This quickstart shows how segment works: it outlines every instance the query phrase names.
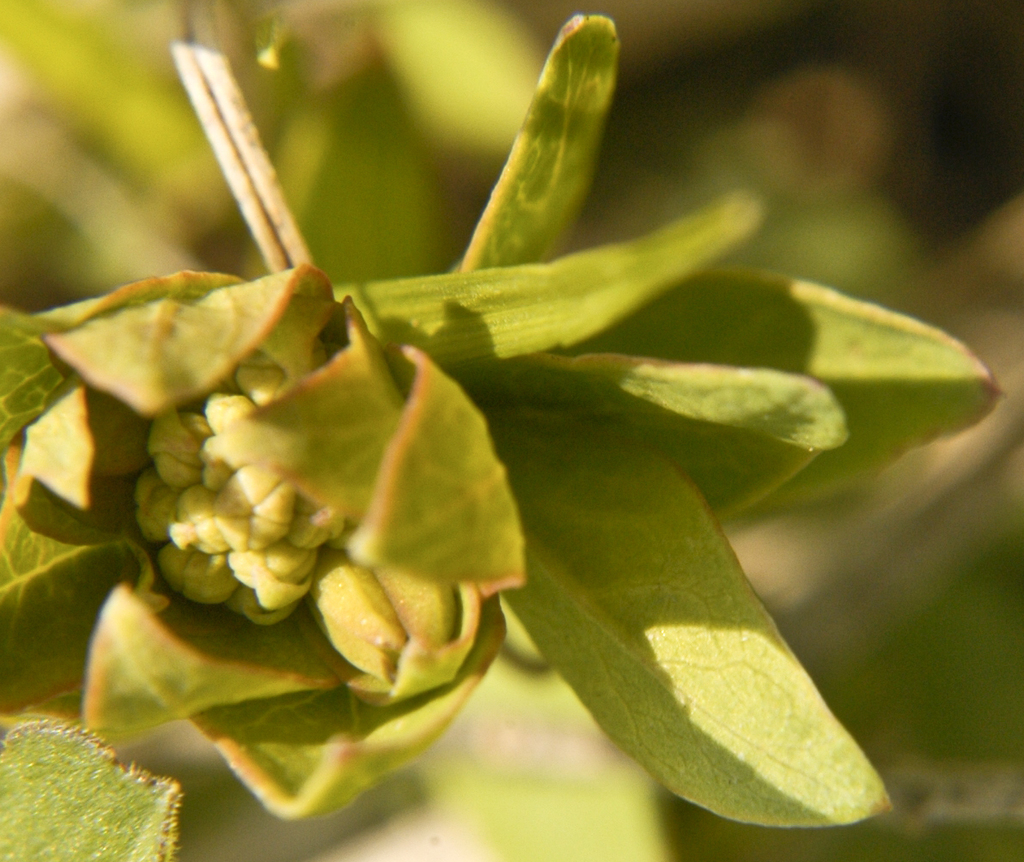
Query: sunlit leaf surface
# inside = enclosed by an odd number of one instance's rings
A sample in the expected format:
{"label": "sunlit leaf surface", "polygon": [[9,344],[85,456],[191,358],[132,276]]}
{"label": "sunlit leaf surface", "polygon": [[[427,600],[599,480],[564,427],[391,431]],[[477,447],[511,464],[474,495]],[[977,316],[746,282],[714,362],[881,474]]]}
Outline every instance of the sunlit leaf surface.
{"label": "sunlit leaf surface", "polygon": [[339,298],[350,293],[381,340],[410,344],[426,351],[442,366],[493,357],[507,357],[575,344],[615,323],[676,284],[695,269],[711,261],[747,235],[758,224],[760,209],[748,196],[733,196],[638,240],[572,254],[548,263],[334,287]]}
{"label": "sunlit leaf surface", "polygon": [[851,822],[885,809],[887,802],[883,785],[855,743],[826,708],[812,682],[784,643],[747,583],[725,539],[695,488],[666,461],[607,434],[549,418],[504,425],[497,437],[522,507],[527,534],[529,578],[526,588],[506,595],[544,654],[564,676],[610,737],[672,791],[729,818],[766,824],[805,825]]}
{"label": "sunlit leaf surface", "polygon": [[0,759],[0,858],[7,860],[39,860],[43,862],[78,862],[89,858],[109,862],[165,862],[173,857],[177,828],[176,817],[181,788],[172,779],[156,779],[137,767],[127,768],[116,762],[114,753],[95,738],[73,728],[50,721],[32,721],[16,727],[5,737]]}
{"label": "sunlit leaf surface", "polygon": [[908,448],[975,422],[992,407],[998,390],[987,369],[963,345],[936,328],[871,303],[858,301],[821,286],[764,273],[739,271],[701,273],[615,328],[585,343],[580,349],[644,354],[683,362],[702,361],[753,367],[767,367],[811,375],[825,382],[837,397],[846,415],[850,439],[840,449],[823,454],[779,493],[797,496],[828,488],[865,471],[880,467]]}
{"label": "sunlit leaf surface", "polygon": [[292,818],[327,812],[340,807],[393,770],[415,757],[435,740],[461,708],[497,652],[505,633],[498,600],[495,596],[485,604],[477,641],[455,680],[447,686],[391,706],[382,707],[366,705],[343,686],[326,692],[297,694],[210,710],[195,719],[201,730],[215,742],[239,778],[248,785],[269,810],[283,817]]}
{"label": "sunlit leaf surface", "polygon": [[568,414],[606,429],[614,429],[670,456],[697,484],[713,509],[726,514],[755,500],[788,479],[820,451],[841,445],[847,437],[842,409],[827,388],[811,378],[765,369],[743,369],[727,366],[675,363],[609,354],[573,358],[541,354],[481,366],[479,374],[465,376],[472,396],[499,426],[506,410],[517,407]]}
{"label": "sunlit leaf surface", "polygon": [[539,261],[576,214],[589,187],[604,124],[615,86],[619,45],[613,22],[606,17],[577,15],[563,27],[548,58],[524,122],[501,175],[460,264],[462,272]]}

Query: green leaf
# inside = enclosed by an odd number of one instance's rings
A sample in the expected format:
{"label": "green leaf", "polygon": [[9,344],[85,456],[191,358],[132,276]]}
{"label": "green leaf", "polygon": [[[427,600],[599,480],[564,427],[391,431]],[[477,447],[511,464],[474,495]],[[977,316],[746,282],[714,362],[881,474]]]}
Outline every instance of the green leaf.
{"label": "green leaf", "polygon": [[256,412],[250,418],[235,423],[212,442],[212,453],[232,464],[257,463],[280,473],[310,496],[353,517],[362,517],[370,503],[380,462],[402,416],[402,398],[379,345],[369,333],[352,303],[346,303],[349,346],[287,393]]}
{"label": "green leaf", "polygon": [[52,364],[48,350],[40,339],[29,317],[0,308],[0,446],[5,447],[19,430],[44,410],[50,393],[62,382],[62,376]]}
{"label": "green leaf", "polygon": [[35,478],[60,497],[81,509],[86,509],[90,506],[89,482],[95,449],[92,437],[89,431],[85,388],[80,381],[69,380],[48,410],[26,430],[24,446],[19,475]]}
{"label": "green leaf", "polygon": [[506,596],[546,657],[563,675],[610,737],[670,790],[729,818],[771,825],[819,825],[850,822],[886,809],[883,785],[855,743],[829,712],[803,669],[790,652],[747,583],[728,544],[696,489],[668,462],[615,436],[561,418],[545,417],[501,426],[495,433],[522,508],[527,533],[529,576],[526,588]]}
{"label": "green leaf", "polygon": [[194,719],[199,728],[214,741],[234,771],[270,811],[282,817],[295,818],[330,812],[352,800],[355,796],[426,749],[439,736],[462,707],[500,647],[505,632],[497,596],[484,603],[478,639],[455,680],[447,686],[397,704],[381,707],[360,702],[345,686],[325,692],[287,695],[277,698],[209,710]]}
{"label": "green leaf", "polygon": [[[301,267],[252,281],[213,289],[198,298],[165,296],[157,299],[141,288],[131,302],[98,317],[91,307],[92,316],[76,328],[46,336],[48,345],[92,386],[115,396],[143,415],[150,416],[203,395],[228,376],[241,359],[260,345],[285,313],[293,296],[310,282],[328,286],[323,275],[310,267]],[[192,284],[188,274],[180,276],[185,287]]]}
{"label": "green leaf", "polygon": [[5,0],[0,6],[0,42],[31,71],[53,101],[114,160],[142,180],[157,178],[173,179],[170,172],[188,162],[190,181],[202,183],[202,178],[196,178],[195,156],[205,151],[205,142],[180,86],[138,61],[139,53],[127,50],[95,21],[95,16],[42,0]]}
{"label": "green leaf", "polygon": [[656,297],[748,235],[759,220],[759,207],[747,196],[733,196],[638,240],[573,254],[548,263],[335,287],[337,298],[350,293],[380,339],[422,348],[443,367],[484,358],[513,356],[574,344],[608,327]]}
{"label": "green leaf", "polygon": [[817,492],[884,465],[908,447],[960,429],[980,419],[994,404],[997,390],[989,372],[966,347],[938,329],[873,304],[852,299],[828,288],[775,275],[748,271],[714,271],[696,276],[609,332],[581,345],[586,351],[639,352],[671,360],[768,367],[814,376],[828,385],[843,407],[850,436],[846,445],[822,455],[779,492],[779,496],[797,496]]}
{"label": "green leaf", "polygon": [[523,541],[516,505],[503,466],[495,454],[484,418],[462,390],[421,351],[407,347],[394,359],[405,364],[414,377],[400,424],[385,453],[369,509],[347,546],[354,560],[368,567],[396,568],[420,576],[453,583],[468,580],[492,583],[490,590],[521,585],[524,576]]}
{"label": "green leaf", "polygon": [[374,13],[374,32],[421,125],[442,142],[459,149],[504,155],[508,150],[530,102],[542,60],[534,48],[529,31],[513,16],[496,4],[479,0],[435,0],[411,3],[378,3]]}
{"label": "green leaf", "polygon": [[[80,687],[88,644],[96,616],[108,593],[120,580],[134,578],[139,572],[139,560],[128,542],[111,542],[88,546],[68,545],[32,532],[20,517],[9,493],[0,508],[0,631],[5,632],[0,651],[0,712],[11,713]],[[8,453],[7,471],[17,464],[17,449]]]}
{"label": "green leaf", "polygon": [[74,728],[51,721],[34,721],[21,724],[7,734],[0,758],[0,859],[42,862],[80,862],[89,858],[106,862],[167,862],[174,857],[181,789],[172,779],[155,778],[137,767],[126,768],[116,761],[114,752],[97,739]]}
{"label": "green leaf", "polygon": [[575,218],[589,187],[606,118],[615,87],[619,45],[613,22],[606,17],[576,15],[563,26],[545,64],[533,100],[501,175],[471,239],[460,266],[461,271],[534,262],[543,258],[563,229]]}
{"label": "green leaf", "polygon": [[259,626],[219,606],[200,606],[175,596],[162,614],[124,584],[112,592],[101,611],[90,647],[83,710],[86,725],[111,736],[135,733],[172,720],[186,718],[211,707],[293,692],[333,688],[341,683],[334,667],[343,673],[353,672],[336,656],[306,612],[299,612],[271,626]]}
{"label": "green leaf", "polygon": [[843,411],[827,388],[811,378],[765,369],[740,369],[728,366],[674,363],[609,354],[570,358],[539,354],[481,366],[466,387],[494,424],[501,424],[504,410],[523,408],[566,413],[615,430],[661,450],[694,480],[714,510],[722,514],[748,505],[792,476],[820,451],[841,445],[846,438]]}

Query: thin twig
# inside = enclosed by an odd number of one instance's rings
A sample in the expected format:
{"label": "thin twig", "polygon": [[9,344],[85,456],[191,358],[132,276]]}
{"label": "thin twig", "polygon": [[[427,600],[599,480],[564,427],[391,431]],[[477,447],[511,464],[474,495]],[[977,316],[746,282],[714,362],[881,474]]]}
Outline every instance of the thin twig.
{"label": "thin twig", "polygon": [[225,57],[220,52],[191,43],[173,42],[171,49],[179,74],[227,181],[269,270],[274,272],[311,262],[310,254],[285,200],[274,170]]}

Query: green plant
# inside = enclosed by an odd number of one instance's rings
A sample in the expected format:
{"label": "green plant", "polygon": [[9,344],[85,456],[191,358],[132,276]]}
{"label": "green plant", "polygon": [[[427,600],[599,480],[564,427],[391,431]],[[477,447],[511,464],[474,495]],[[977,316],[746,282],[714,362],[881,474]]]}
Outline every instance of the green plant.
{"label": "green plant", "polygon": [[[2,710],[78,715],[96,731],[113,737],[189,717],[221,748],[233,768],[271,810],[289,818],[331,810],[430,745],[456,713],[500,647],[503,629],[498,590],[611,738],[671,790],[728,817],[772,825],[847,823],[885,808],[885,791],[865,757],[827,709],[747,584],[717,522],[751,506],[819,492],[884,463],[907,446],[971,423],[991,407],[995,388],[985,369],[963,346],[929,326],[821,287],[752,271],[697,271],[756,226],[757,204],[738,195],[639,240],[539,262],[580,204],[613,88],[617,41],[609,20],[594,16],[571,20],[555,45],[526,121],[458,271],[435,276],[333,285],[306,264],[253,281],[188,272],[132,284],[105,296],[35,315],[3,312],[2,436],[6,441],[1,605],[7,646],[0,658]],[[691,326],[672,333],[665,358],[644,359],[652,335],[629,314],[668,291]]]}

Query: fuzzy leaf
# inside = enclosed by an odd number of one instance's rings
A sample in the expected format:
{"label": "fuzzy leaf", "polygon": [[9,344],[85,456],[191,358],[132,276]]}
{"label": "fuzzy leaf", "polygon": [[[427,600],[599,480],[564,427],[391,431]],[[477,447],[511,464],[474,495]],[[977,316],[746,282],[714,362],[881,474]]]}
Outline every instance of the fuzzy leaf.
{"label": "fuzzy leaf", "polygon": [[843,411],[827,388],[811,378],[765,369],[740,369],[728,366],[681,364],[609,354],[569,358],[540,354],[482,366],[467,387],[475,402],[499,425],[505,409],[524,408],[566,413],[627,435],[662,451],[692,477],[714,510],[725,513],[751,503],[790,477],[822,450],[835,448],[846,439]]}
{"label": "fuzzy leaf", "polygon": [[43,411],[49,395],[62,382],[62,376],[52,364],[48,350],[38,336],[37,328],[27,316],[0,308],[0,446],[6,447],[15,433]]}
{"label": "fuzzy leaf", "polygon": [[324,813],[342,806],[390,772],[414,758],[436,740],[463,705],[496,654],[505,633],[498,600],[496,596],[484,604],[479,635],[456,680],[441,689],[390,706],[376,707],[361,702],[346,688],[292,695],[210,710],[194,719],[201,730],[215,742],[233,770],[270,811],[282,817],[295,818]]}
{"label": "fuzzy leaf", "polygon": [[402,416],[402,399],[377,341],[368,333],[355,307],[347,302],[349,346],[290,391],[216,437],[212,452],[232,464],[258,463],[283,475],[312,497],[353,517],[363,516],[370,502],[380,462]]}
{"label": "fuzzy leaf", "polygon": [[122,400],[142,415],[151,416],[204,394],[226,377],[243,357],[258,347],[285,313],[295,293],[305,291],[306,281],[321,281],[325,276],[309,267],[302,267],[252,281],[210,290],[198,298],[173,296],[153,298],[149,292],[140,288],[131,302],[98,317],[91,307],[92,316],[76,328],[46,336],[48,345],[92,386]]}
{"label": "fuzzy leaf", "polygon": [[0,759],[0,859],[42,862],[77,862],[91,858],[108,862],[166,862],[174,856],[180,788],[172,779],[156,779],[137,767],[126,768],[117,762],[113,751],[93,737],[74,728],[51,721],[32,721],[19,725],[6,735]]}
{"label": "fuzzy leaf", "polygon": [[133,733],[216,706],[291,692],[332,688],[341,682],[327,662],[332,660],[340,669],[345,664],[330,655],[331,648],[303,611],[271,626],[256,626],[243,617],[219,607],[199,606],[173,596],[170,605],[161,615],[124,584],[112,592],[100,614],[90,648],[88,676],[84,694],[83,715],[88,726],[111,736]]}
{"label": "fuzzy leaf", "polygon": [[683,362],[703,361],[744,366],[760,366],[812,375],[826,383],[844,408],[850,437],[847,443],[833,452],[824,453],[779,492],[780,497],[814,493],[886,464],[906,448],[974,423],[992,407],[998,390],[987,369],[960,343],[943,332],[904,315],[848,297],[825,287],[764,273],[743,271],[718,271],[696,276],[616,328],[583,344],[585,350],[637,352]]}
{"label": "fuzzy leaf", "polygon": [[832,716],[747,583],[728,544],[696,489],[668,462],[613,435],[578,426],[569,419],[544,418],[504,424],[495,432],[523,511],[528,543],[529,576],[526,587],[506,596],[547,659],[560,671],[611,738],[672,791],[729,818],[771,825],[817,825],[851,822],[885,809],[887,802],[882,784],[853,740]]}
{"label": "fuzzy leaf", "polygon": [[605,329],[674,285],[748,235],[759,221],[759,206],[746,196],[733,196],[640,239],[569,255],[548,264],[538,264],[335,287],[337,298],[350,293],[374,331],[384,341],[409,344],[424,350],[443,367],[485,358],[514,356],[574,344]]}
{"label": "fuzzy leaf", "polygon": [[613,22],[606,17],[576,15],[564,25],[549,55],[528,112],[501,175],[473,235],[459,269],[465,271],[535,262],[543,258],[560,233],[575,217],[589,187],[605,121],[615,87],[619,45]]}
{"label": "fuzzy leaf", "polygon": [[370,567],[395,568],[434,580],[498,582],[502,588],[520,585],[524,576],[521,527],[504,466],[496,457],[485,420],[460,387],[419,350],[407,347],[401,352],[414,377],[400,425],[385,454],[369,510],[349,542],[348,549],[357,562]]}

